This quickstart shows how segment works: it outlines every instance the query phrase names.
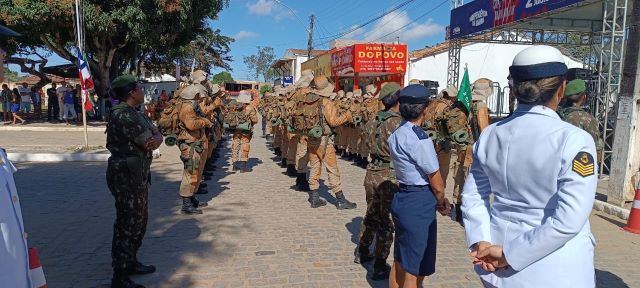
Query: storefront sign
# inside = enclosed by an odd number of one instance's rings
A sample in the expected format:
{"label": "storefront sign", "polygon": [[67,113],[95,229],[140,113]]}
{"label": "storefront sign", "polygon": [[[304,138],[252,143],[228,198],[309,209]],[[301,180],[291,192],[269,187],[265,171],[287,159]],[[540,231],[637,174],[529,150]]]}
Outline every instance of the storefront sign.
{"label": "storefront sign", "polygon": [[585,0],[476,0],[452,10],[450,24],[448,31],[449,38],[453,39],[462,37],[487,30],[531,17],[575,4]]}
{"label": "storefront sign", "polygon": [[404,74],[406,70],[408,53],[407,52],[407,46],[403,44],[356,44],[337,51],[332,54],[332,64],[333,74],[339,76],[348,76],[357,73],[392,74]]}
{"label": "storefront sign", "polygon": [[293,84],[293,76],[284,76],[283,79],[282,83],[285,87]]}

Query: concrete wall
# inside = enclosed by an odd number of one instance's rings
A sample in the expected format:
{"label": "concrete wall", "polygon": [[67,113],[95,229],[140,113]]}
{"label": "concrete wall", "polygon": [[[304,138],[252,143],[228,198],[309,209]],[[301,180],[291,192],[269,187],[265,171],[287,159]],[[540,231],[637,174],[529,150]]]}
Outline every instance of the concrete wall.
{"label": "concrete wall", "polygon": [[[528,45],[504,44],[476,43],[462,47],[461,51],[460,70],[459,82],[463,76],[465,63],[468,64],[469,77],[471,82],[479,78],[488,78],[495,82],[499,82],[501,87],[507,86],[508,68],[516,54],[530,46]],[[408,69],[409,71],[407,80],[411,79],[428,80],[438,81],[441,89],[445,88],[447,83],[448,51],[425,58],[410,60]],[[583,64],[568,57],[564,57],[569,68],[582,68]]]}

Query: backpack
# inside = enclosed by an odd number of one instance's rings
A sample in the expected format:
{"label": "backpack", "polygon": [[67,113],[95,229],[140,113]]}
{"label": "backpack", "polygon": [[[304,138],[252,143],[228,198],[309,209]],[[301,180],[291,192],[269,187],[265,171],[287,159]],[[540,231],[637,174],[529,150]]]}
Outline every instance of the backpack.
{"label": "backpack", "polygon": [[363,122],[363,110],[365,110],[363,104],[362,106],[362,102],[357,102],[353,100],[350,103],[349,110],[352,114],[353,118],[352,123],[356,127],[361,125]]}
{"label": "backpack", "polygon": [[242,103],[238,103],[237,101],[233,100],[228,106],[228,111],[224,114],[223,121],[223,125],[224,129],[229,130],[234,130],[238,129],[240,130],[247,131],[251,130],[252,125],[247,116],[245,112],[245,107]]}
{"label": "backpack", "polygon": [[363,123],[367,123],[372,120],[376,120],[377,113],[379,110],[379,100],[374,98],[369,98],[371,99],[365,99],[364,103],[363,104]]}
{"label": "backpack", "polygon": [[173,135],[177,135],[180,133],[179,122],[179,112],[182,106],[182,101],[175,101],[170,101],[168,106],[160,113],[160,117],[157,123],[159,129],[161,133],[165,136]]}
{"label": "backpack", "polygon": [[324,134],[323,123],[324,121],[322,113],[322,100],[320,96],[314,93],[306,93],[298,95],[295,108],[292,111],[290,116],[292,129],[296,133],[318,138]]}

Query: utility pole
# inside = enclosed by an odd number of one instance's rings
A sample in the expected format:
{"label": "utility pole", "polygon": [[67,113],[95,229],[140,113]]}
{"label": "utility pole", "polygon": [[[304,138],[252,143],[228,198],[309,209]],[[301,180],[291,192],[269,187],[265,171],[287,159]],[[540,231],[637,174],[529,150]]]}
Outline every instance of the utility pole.
{"label": "utility pole", "polygon": [[308,60],[311,59],[311,55],[313,50],[313,34],[315,17],[313,14],[310,17],[310,27],[308,33]]}
{"label": "utility pole", "polygon": [[630,1],[632,12],[627,22],[628,32],[627,42],[624,53],[624,63],[620,88],[620,94],[618,98],[618,109],[614,138],[610,176],[608,202],[618,205],[622,205],[627,201],[632,201],[634,197],[634,186],[639,179],[633,179],[640,167],[640,136],[640,114],[638,100],[640,100],[640,64],[639,60],[640,46],[640,1]]}

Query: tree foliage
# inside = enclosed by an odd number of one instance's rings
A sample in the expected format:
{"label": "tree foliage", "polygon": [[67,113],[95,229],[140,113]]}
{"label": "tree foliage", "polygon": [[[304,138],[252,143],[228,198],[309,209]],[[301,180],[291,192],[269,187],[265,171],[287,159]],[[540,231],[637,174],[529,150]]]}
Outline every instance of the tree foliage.
{"label": "tree foliage", "polygon": [[[228,6],[230,0],[110,0],[83,0],[81,7],[84,13],[85,41],[85,48],[90,67],[100,95],[104,95],[111,79],[126,71],[139,71],[142,65],[151,69],[167,69],[174,66],[174,62],[182,62],[186,63],[195,58],[199,68],[206,69],[213,67],[229,68],[227,62],[231,60],[228,45],[234,40],[221,34],[220,30],[210,28],[208,22],[217,18],[220,11]],[[75,39],[74,0],[33,0],[29,1],[17,0],[0,0],[0,18],[7,26],[23,35],[18,39],[12,39],[0,44],[10,55],[16,55],[7,59],[9,63],[27,62],[26,54],[33,58],[32,52],[53,53],[74,63],[76,62]],[[21,65],[22,69],[30,73],[37,72],[25,68]]]}
{"label": "tree foliage", "polygon": [[211,82],[214,84],[221,84],[225,82],[227,82],[234,81],[234,80],[230,73],[225,71],[220,72],[220,73],[213,75]]}
{"label": "tree foliage", "polygon": [[271,70],[270,67],[275,58],[274,49],[268,46],[264,47],[258,46],[258,51],[256,54],[244,57],[243,60],[249,71],[251,71],[253,79],[258,81],[261,76],[264,82],[272,82],[274,75]]}
{"label": "tree foliage", "polygon": [[23,81],[26,77],[18,76],[20,75],[16,72],[9,69],[5,68],[4,73],[4,81],[7,82],[12,82],[14,83]]}
{"label": "tree foliage", "polygon": [[261,86],[260,90],[260,94],[265,94],[263,93],[270,92],[272,89],[272,87],[268,85],[265,85]]}

